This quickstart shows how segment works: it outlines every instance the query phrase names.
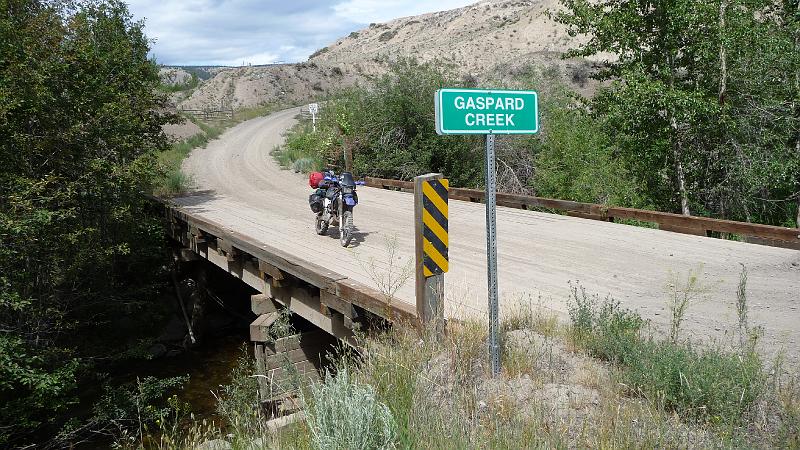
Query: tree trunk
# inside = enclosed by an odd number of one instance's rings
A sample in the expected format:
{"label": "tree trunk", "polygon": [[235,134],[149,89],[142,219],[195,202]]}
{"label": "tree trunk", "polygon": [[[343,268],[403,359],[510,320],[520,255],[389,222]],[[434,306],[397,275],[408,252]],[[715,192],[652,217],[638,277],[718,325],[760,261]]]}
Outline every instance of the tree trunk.
{"label": "tree trunk", "polygon": [[[795,67],[795,74],[794,109],[795,120],[797,129],[795,131],[795,154],[800,161],[800,67]],[[800,0],[798,0],[793,11],[795,39],[795,57],[800,51],[800,18],[797,17],[800,12]],[[796,182],[797,194],[797,203],[798,209],[796,217],[796,226],[800,229],[800,174],[798,174],[798,178]]]}
{"label": "tree trunk", "polygon": [[[675,173],[679,194],[681,198],[681,213],[684,215],[691,215],[688,205],[688,195],[686,189],[686,185],[684,171],[681,160],[683,149],[680,132],[674,111],[670,111],[670,125],[673,134],[671,141],[675,166]],[[668,79],[670,90],[674,92],[675,87],[675,77],[674,58],[672,54],[667,54],[667,65],[669,69],[669,77]]]}
{"label": "tree trunk", "polygon": [[670,120],[672,129],[674,134],[672,143],[675,166],[677,185],[681,200],[681,214],[688,216],[691,214],[688,204],[688,196],[686,188],[685,175],[681,160],[682,154],[682,144],[679,135],[679,131],[676,119],[673,114]]}
{"label": "tree trunk", "polygon": [[344,144],[344,157],[345,171],[353,173],[353,161],[352,148],[352,144],[349,138],[345,136],[343,140]]}
{"label": "tree trunk", "polygon": [[720,81],[718,97],[719,103],[721,106],[725,103],[727,83],[727,63],[725,43],[724,41],[725,37],[725,15],[728,4],[728,0],[720,0],[719,19],[719,36],[720,42],[719,47],[720,69]]}
{"label": "tree trunk", "polygon": [[[796,217],[796,224],[797,228],[800,228],[800,178],[797,183],[798,192],[797,195],[797,203],[798,209]],[[800,159],[800,136],[796,140],[795,148],[798,159]]]}

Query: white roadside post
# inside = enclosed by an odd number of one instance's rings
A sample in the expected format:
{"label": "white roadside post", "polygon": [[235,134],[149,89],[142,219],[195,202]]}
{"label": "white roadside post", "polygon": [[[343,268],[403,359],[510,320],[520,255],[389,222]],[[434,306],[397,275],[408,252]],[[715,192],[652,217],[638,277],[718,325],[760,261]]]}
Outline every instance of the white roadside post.
{"label": "white roadside post", "polygon": [[493,375],[499,374],[500,369],[498,283],[497,274],[496,196],[496,172],[494,142],[496,134],[536,134],[539,129],[538,106],[538,94],[533,91],[485,90],[445,88],[435,92],[435,114],[436,132],[441,135],[458,134],[485,134],[486,158],[486,195],[487,265],[489,332],[488,350],[490,357]]}
{"label": "white roadside post", "polygon": [[311,103],[308,105],[309,113],[311,114],[312,118],[312,128],[313,132],[316,132],[316,116],[319,110],[319,106],[318,103]]}

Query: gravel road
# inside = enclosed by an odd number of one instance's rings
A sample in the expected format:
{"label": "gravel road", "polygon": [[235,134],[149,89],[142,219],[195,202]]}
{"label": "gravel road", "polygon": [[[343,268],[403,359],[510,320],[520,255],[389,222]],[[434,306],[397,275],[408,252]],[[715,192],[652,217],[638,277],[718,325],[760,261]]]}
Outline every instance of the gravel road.
{"label": "gravel road", "polygon": [[[735,304],[741,266],[747,267],[750,323],[765,328],[760,350],[769,357],[785,351],[789,365],[797,365],[800,341],[800,251],[795,251],[543,213],[498,207],[499,279],[502,313],[532,303],[566,316],[571,283],[580,283],[588,292],[604,297],[610,295],[627,307],[633,308],[662,331],[669,324],[670,314],[667,304],[671,281],[685,284],[691,272],[697,275],[700,288],[685,317],[684,336],[725,345],[737,339]],[[282,133],[295,123],[298,107],[239,124],[202,149],[194,150],[182,168],[192,176],[198,191],[175,200],[197,214],[376,288],[388,278],[401,279],[401,270],[414,255],[412,194],[359,187],[359,201],[354,213],[357,230],[352,249],[341,248],[335,228],[328,237],[315,235],[313,216],[306,201],[310,192],[306,176],[280,169],[269,152],[283,141]],[[450,272],[446,277],[446,313],[448,317],[486,316],[485,230],[483,204],[450,201]],[[397,290],[396,300],[413,303],[413,276]]]}

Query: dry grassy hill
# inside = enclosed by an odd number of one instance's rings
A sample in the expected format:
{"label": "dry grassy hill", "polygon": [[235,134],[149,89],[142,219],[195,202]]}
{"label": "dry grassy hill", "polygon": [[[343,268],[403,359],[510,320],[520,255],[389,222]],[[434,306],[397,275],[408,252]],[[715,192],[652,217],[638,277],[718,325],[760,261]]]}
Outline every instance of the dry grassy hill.
{"label": "dry grassy hill", "polygon": [[558,0],[485,0],[469,6],[452,10],[396,19],[383,24],[372,24],[363,30],[355,31],[313,54],[306,63],[235,68],[220,70],[215,77],[201,84],[181,105],[187,108],[198,108],[230,105],[235,108],[248,107],[270,102],[296,103],[305,101],[386,71],[389,62],[402,57],[414,57],[421,61],[439,61],[451,65],[462,74],[485,79],[503,79],[530,65],[547,67],[558,72],[563,80],[585,94],[591,94],[595,85],[586,78],[595,62],[580,59],[562,60],[560,55],[586,38],[569,36],[564,28],[552,20],[548,14],[559,10]]}
{"label": "dry grassy hill", "polygon": [[562,54],[583,40],[569,36],[563,26],[554,22],[548,15],[560,8],[558,0],[485,0],[469,6],[452,10],[396,19],[384,24],[372,24],[367,28],[354,32],[312,55],[310,61],[332,63],[364,64],[368,67],[402,56],[413,56],[423,61],[438,60],[454,63],[464,71],[481,74],[485,74],[500,66],[522,60],[557,60]]}

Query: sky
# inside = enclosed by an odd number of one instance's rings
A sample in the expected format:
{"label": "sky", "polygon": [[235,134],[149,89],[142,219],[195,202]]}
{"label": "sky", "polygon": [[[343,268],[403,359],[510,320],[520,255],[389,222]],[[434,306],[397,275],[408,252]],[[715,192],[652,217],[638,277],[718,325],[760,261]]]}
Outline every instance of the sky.
{"label": "sky", "polygon": [[305,61],[311,53],[354,31],[375,23],[385,22],[395,18],[457,8],[473,3],[478,0],[440,0],[434,1],[390,0],[195,0],[128,0],[129,8],[136,20],[144,19],[146,36],[156,41],[152,44],[152,53],[158,63],[166,65],[220,65],[263,64]]}

